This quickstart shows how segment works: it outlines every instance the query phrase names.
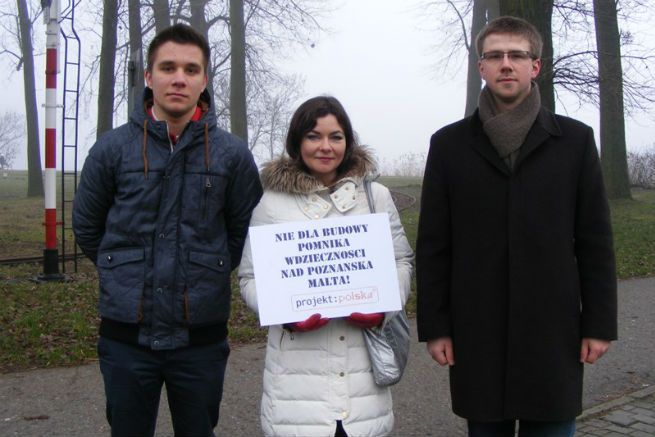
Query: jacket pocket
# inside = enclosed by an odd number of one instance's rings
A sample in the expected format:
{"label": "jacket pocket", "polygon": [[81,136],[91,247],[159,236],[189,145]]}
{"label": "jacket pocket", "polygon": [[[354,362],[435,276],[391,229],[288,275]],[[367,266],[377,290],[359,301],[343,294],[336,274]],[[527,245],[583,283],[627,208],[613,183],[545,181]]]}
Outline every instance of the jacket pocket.
{"label": "jacket pocket", "polygon": [[228,179],[216,174],[200,172],[186,172],[184,184],[185,188],[185,194],[182,200],[182,223],[187,223],[198,233],[207,237],[212,236],[225,230],[222,227],[217,225],[220,221],[219,217],[222,213],[225,206],[225,194],[227,190]]}
{"label": "jacket pocket", "polygon": [[99,307],[101,316],[114,320],[129,323],[138,323],[144,287],[145,271],[145,252],[143,247],[137,247],[102,251],[98,254],[97,265],[100,287],[100,300]]}
{"label": "jacket pocket", "polygon": [[184,301],[184,317],[189,324],[207,324],[227,321],[229,315],[230,301],[230,267],[229,258],[223,255],[196,251],[190,251],[189,254]]}

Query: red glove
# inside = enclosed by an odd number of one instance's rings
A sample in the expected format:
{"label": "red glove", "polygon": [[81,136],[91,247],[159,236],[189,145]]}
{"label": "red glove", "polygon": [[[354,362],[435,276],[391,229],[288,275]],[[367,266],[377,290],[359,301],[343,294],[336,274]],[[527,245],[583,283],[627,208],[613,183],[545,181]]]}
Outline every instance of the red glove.
{"label": "red glove", "polygon": [[351,324],[360,328],[365,329],[372,328],[380,325],[384,318],[384,313],[372,313],[366,314],[355,312],[348,316],[345,320]]}
{"label": "red glove", "polygon": [[305,332],[312,331],[320,328],[328,323],[330,319],[328,318],[322,318],[320,314],[316,313],[311,316],[304,321],[285,324],[284,327],[292,331]]}

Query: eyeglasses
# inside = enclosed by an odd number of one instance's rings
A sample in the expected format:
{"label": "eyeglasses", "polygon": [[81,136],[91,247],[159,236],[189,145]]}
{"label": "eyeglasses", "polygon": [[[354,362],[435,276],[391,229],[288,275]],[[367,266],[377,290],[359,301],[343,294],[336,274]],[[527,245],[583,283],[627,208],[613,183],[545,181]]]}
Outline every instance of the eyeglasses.
{"label": "eyeglasses", "polygon": [[483,53],[480,59],[486,61],[490,63],[497,64],[502,63],[506,54],[509,61],[513,63],[518,63],[536,59],[529,51],[515,50],[510,51],[491,51]]}

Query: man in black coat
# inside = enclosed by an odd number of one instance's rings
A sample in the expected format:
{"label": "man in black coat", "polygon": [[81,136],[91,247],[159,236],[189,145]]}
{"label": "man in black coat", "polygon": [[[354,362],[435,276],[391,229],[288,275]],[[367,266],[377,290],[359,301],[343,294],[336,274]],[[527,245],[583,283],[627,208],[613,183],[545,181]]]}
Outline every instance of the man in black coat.
{"label": "man in black coat", "polygon": [[432,136],[423,184],[416,256],[418,293],[417,316],[419,340],[427,342],[428,353],[441,365],[449,365],[453,411],[468,420],[469,436],[513,436],[518,419],[520,436],[573,436],[576,416],[581,413],[583,363],[595,363],[617,337],[615,266],[609,210],[592,129],[584,124],[542,108],[535,79],[540,71],[541,37],[532,25],[514,17],[501,17],[490,22],[478,35],[479,71],[486,84],[480,95],[478,109],[472,116],[441,129]]}

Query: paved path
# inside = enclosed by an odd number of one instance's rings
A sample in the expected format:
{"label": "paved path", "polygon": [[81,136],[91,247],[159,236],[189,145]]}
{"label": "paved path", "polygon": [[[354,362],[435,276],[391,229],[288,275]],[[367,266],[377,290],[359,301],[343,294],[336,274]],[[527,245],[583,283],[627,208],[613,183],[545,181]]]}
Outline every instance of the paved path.
{"label": "paved path", "polygon": [[[584,401],[585,412],[578,423],[578,437],[630,436],[637,437],[655,436],[655,306],[655,278],[621,281],[619,291],[620,340],[597,365],[586,367]],[[110,435],[104,416],[104,398],[102,384],[97,364],[67,368],[45,369],[0,375],[0,436],[54,436],[81,437]],[[393,388],[396,422],[394,436],[425,436],[448,437],[465,435],[465,422],[451,413],[446,370],[437,366],[428,356],[423,345],[413,344],[407,371],[402,381]],[[217,435],[221,437],[260,436],[259,407],[264,351],[264,345],[256,344],[234,348],[228,364],[224,395]],[[161,437],[172,436],[169,413],[163,398],[156,436]]]}
{"label": "paved path", "polygon": [[651,386],[645,389],[624,396],[620,398],[591,408],[585,411],[578,422],[577,437],[655,437],[655,386]]}

